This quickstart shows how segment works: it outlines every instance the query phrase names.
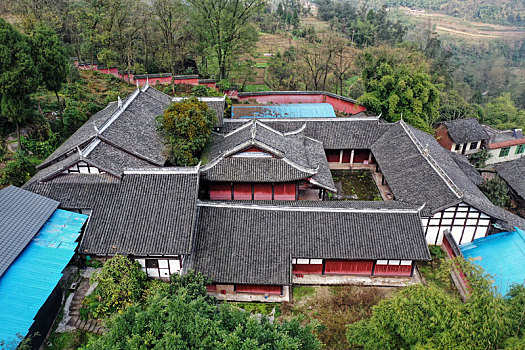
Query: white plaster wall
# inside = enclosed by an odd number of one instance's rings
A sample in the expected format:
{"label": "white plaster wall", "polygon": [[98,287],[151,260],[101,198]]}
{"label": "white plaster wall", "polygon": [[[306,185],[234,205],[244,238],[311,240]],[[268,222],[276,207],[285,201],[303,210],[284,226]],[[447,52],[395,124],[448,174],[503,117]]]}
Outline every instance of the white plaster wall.
{"label": "white plaster wall", "polygon": [[499,154],[501,149],[496,149],[488,150],[488,153],[492,155],[491,156],[486,162],[487,165],[492,164],[508,161],[520,158],[524,156],[525,152],[520,154],[516,154],[516,152],[517,146],[511,146],[510,149],[508,156],[504,157],[499,157]]}

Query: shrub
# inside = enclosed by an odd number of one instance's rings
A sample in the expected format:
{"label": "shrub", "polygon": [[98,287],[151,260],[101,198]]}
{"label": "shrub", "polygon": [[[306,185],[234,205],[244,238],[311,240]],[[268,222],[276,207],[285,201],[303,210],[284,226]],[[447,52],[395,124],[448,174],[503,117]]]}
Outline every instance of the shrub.
{"label": "shrub", "polygon": [[117,255],[105,263],[100,273],[94,273],[90,280],[91,283],[98,283],[97,287],[93,293],[85,298],[82,305],[89,310],[91,317],[98,318],[106,316],[116,312],[121,312],[128,306],[141,300],[144,288],[147,278],[146,274],[142,271],[139,262],[134,262],[123,256]]}
{"label": "shrub", "polygon": [[485,180],[485,181],[480,187],[481,191],[486,195],[493,204],[503,207],[510,207],[510,198],[506,184],[499,176],[495,176],[495,177],[489,180]]}
{"label": "shrub", "polygon": [[18,151],[15,155],[15,159],[7,162],[5,168],[1,170],[0,175],[0,185],[9,185],[20,186],[27,182],[35,172],[35,167],[22,151]]}

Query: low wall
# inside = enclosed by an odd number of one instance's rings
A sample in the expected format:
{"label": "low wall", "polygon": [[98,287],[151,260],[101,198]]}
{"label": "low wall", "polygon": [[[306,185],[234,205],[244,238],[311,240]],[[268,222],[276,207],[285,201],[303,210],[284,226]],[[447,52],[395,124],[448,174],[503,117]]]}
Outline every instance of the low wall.
{"label": "low wall", "polygon": [[292,281],[294,285],[350,285],[392,287],[402,287],[420,283],[420,279],[417,270],[414,270],[413,277],[401,277],[367,276],[343,275],[303,275],[301,278],[294,275]]}
{"label": "low wall", "polygon": [[208,295],[215,296],[218,300],[225,301],[250,302],[290,302],[290,286],[282,286],[282,295],[263,294],[247,293],[229,292],[231,293],[222,294],[218,292],[208,292]]}
{"label": "low wall", "polygon": [[336,111],[352,115],[361,112],[366,111],[366,107],[358,104],[355,100],[342,96],[322,91],[268,91],[266,92],[256,92],[238,93],[237,98],[241,101],[255,101],[258,103],[273,103],[277,104],[300,103],[329,103],[334,109]]}
{"label": "low wall", "polygon": [[[446,230],[443,236],[443,242],[441,246],[446,255],[446,259],[453,259],[457,257],[463,257],[463,255],[457,244],[451,234]],[[462,270],[458,268],[454,268],[451,272],[451,277],[463,300],[467,300],[470,293],[467,280],[465,275]]]}

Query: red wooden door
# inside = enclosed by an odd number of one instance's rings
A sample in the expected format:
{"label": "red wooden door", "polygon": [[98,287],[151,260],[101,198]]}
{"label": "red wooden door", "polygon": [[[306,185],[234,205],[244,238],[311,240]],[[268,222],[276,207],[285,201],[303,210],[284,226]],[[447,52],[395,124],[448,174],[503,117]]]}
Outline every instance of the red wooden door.
{"label": "red wooden door", "polygon": [[252,186],[251,184],[241,183],[235,183],[234,186],[234,200],[252,200]]}
{"label": "red wooden door", "polygon": [[351,150],[343,150],[342,164],[343,163],[349,163],[351,158]]}
{"label": "red wooden door", "polygon": [[262,183],[257,183],[259,184],[254,184],[254,200],[272,200],[272,184]]}
{"label": "red wooden door", "polygon": [[367,162],[369,158],[369,151],[367,150],[354,150],[354,157],[353,162],[356,163],[362,163],[366,160]]}
{"label": "red wooden door", "polygon": [[213,200],[230,200],[232,199],[231,188],[231,184],[229,183],[213,183],[211,184],[210,185],[210,199]]}
{"label": "red wooden door", "polygon": [[340,159],[340,151],[338,150],[325,150],[326,155],[328,163],[329,162],[335,162],[339,163]]}
{"label": "red wooden door", "polygon": [[373,265],[373,261],[339,260],[326,260],[325,267],[325,274],[339,274],[362,275],[371,275]]}
{"label": "red wooden door", "polygon": [[274,186],[274,200],[296,200],[296,184],[276,183]]}
{"label": "red wooden door", "polygon": [[281,293],[281,286],[275,286],[253,285],[236,285],[236,292],[243,293],[269,294],[273,294],[280,295]]}
{"label": "red wooden door", "polygon": [[323,266],[322,264],[294,264],[292,265],[293,271],[292,269],[293,274],[314,274],[321,275]]}

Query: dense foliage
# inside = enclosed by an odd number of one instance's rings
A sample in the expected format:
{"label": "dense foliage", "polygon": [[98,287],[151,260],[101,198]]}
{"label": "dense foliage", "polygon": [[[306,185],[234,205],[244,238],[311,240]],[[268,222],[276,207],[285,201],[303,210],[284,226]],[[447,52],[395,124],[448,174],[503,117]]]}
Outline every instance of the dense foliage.
{"label": "dense foliage", "polygon": [[18,151],[15,155],[14,159],[7,162],[5,166],[0,173],[0,185],[7,185],[11,184],[15,186],[21,186],[31,178],[35,171],[35,165],[31,163],[30,159],[25,155],[23,151]]}
{"label": "dense foliage", "polygon": [[210,280],[201,275],[191,272],[183,276],[173,275],[171,284],[160,287],[147,297],[145,303],[129,305],[122,313],[114,315],[108,323],[108,331],[102,337],[90,341],[85,349],[227,349],[298,349],[310,350],[320,349],[320,344],[313,333],[311,325],[303,326],[295,319],[281,323],[270,323],[265,317],[259,321],[250,314],[229,303],[216,304],[215,299],[206,295],[206,285]]}
{"label": "dense foliage", "polygon": [[481,269],[462,259],[444,265],[441,278],[449,280],[448,272],[452,265],[460,266],[466,273],[471,291],[468,301],[464,303],[456,296],[450,294],[433,284],[428,286],[417,285],[404,288],[391,298],[381,301],[378,305],[373,307],[373,315],[368,319],[357,322],[349,326],[347,336],[350,344],[360,345],[365,349],[406,349],[410,348],[425,349],[446,349],[450,348],[469,349],[499,349],[504,347],[515,348],[513,344],[523,344],[525,313],[525,288],[522,284],[513,286],[507,297],[503,297],[494,290],[490,281],[484,277]]}
{"label": "dense foliage", "polygon": [[503,207],[510,207],[510,197],[506,183],[500,177],[496,175],[495,177],[489,180],[485,180],[483,184],[481,184],[480,188],[483,193],[496,205]]}
{"label": "dense foliage", "polygon": [[108,316],[116,312],[121,312],[129,305],[139,302],[143,295],[147,277],[145,272],[141,271],[141,265],[137,262],[133,262],[121,255],[116,255],[105,263],[99,273],[94,273],[90,280],[91,284],[97,283],[98,284],[94,292],[85,298],[83,302],[84,307],[88,310],[91,317],[96,318]]}
{"label": "dense foliage", "polygon": [[430,131],[430,126],[438,119],[439,95],[439,90],[431,81],[429,76],[423,67],[415,67],[398,60],[393,55],[386,55],[386,52],[379,52],[379,54],[365,53],[364,58],[365,63],[362,76],[365,92],[357,101],[376,113],[380,113],[387,121],[394,122],[402,118],[408,123],[424,131]]}
{"label": "dense foliage", "polygon": [[216,117],[214,111],[210,110],[205,102],[198,101],[197,98],[188,98],[179,103],[174,103],[167,108],[162,115],[157,118],[159,125],[159,129],[166,141],[168,158],[171,163],[178,166],[191,166],[197,164],[202,151],[210,139],[212,130],[216,122]]}

